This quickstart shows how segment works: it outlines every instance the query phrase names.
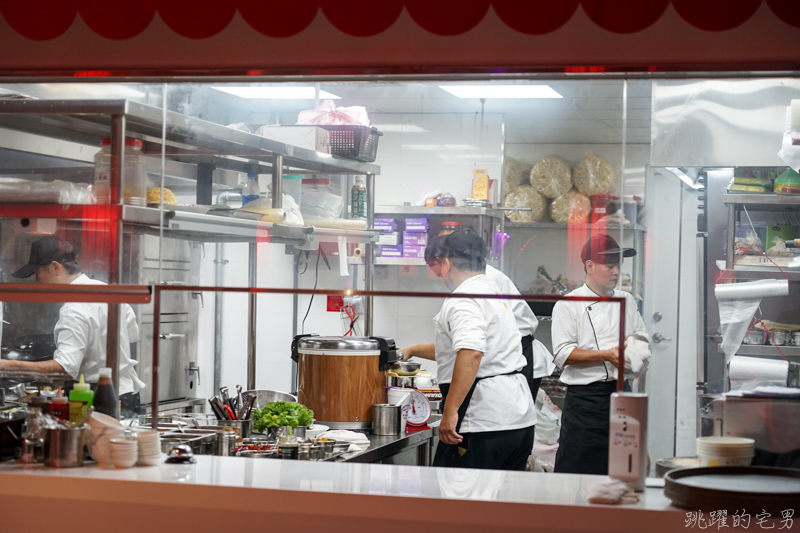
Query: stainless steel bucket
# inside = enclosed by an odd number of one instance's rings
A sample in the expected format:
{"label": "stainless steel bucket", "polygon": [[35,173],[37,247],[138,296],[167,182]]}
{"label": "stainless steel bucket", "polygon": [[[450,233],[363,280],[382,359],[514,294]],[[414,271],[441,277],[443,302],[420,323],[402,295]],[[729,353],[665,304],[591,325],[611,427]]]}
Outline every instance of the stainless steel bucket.
{"label": "stainless steel bucket", "polygon": [[85,429],[81,428],[61,429],[47,429],[44,446],[45,460],[45,465],[49,467],[62,468],[80,467],[83,466],[84,454],[83,455]]}
{"label": "stainless steel bucket", "polygon": [[390,404],[375,404],[373,407],[374,413],[372,434],[377,435],[392,436],[401,434],[401,406]]}

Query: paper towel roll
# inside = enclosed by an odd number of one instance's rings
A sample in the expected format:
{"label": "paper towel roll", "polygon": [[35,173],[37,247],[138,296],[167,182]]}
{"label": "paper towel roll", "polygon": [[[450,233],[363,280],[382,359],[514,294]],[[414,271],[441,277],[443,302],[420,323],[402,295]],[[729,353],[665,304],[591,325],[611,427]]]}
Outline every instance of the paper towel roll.
{"label": "paper towel roll", "polygon": [[729,376],[732,390],[751,390],[759,386],[771,385],[786,386],[787,382],[789,365],[787,361],[740,356],[735,356],[731,361],[729,369]]}
{"label": "paper towel roll", "polygon": [[363,257],[365,254],[365,249],[360,247],[356,248],[355,247],[353,254],[354,257]]}
{"label": "paper towel roll", "polygon": [[788,280],[784,279],[769,279],[740,283],[724,283],[715,285],[715,295],[718,300],[732,300],[751,299],[775,296],[785,296],[789,294],[789,287]]}
{"label": "paper towel roll", "polygon": [[790,106],[789,106],[791,118],[791,132],[796,132],[800,131],[800,99],[793,99]]}

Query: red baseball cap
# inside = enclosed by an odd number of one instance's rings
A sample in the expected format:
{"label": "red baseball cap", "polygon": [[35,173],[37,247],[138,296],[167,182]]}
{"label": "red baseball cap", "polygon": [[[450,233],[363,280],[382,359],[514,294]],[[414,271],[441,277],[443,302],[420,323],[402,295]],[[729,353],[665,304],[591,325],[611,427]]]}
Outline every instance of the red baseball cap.
{"label": "red baseball cap", "polygon": [[584,263],[590,260],[596,263],[606,264],[619,262],[620,254],[624,257],[631,257],[636,255],[636,250],[632,248],[621,248],[617,242],[609,234],[598,234],[591,237],[584,246],[581,254],[581,258]]}

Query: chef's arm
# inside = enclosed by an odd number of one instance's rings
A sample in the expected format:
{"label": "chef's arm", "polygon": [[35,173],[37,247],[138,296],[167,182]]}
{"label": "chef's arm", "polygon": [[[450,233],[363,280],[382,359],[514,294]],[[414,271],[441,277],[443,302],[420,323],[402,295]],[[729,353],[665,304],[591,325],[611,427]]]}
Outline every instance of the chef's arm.
{"label": "chef's arm", "polygon": [[0,363],[0,370],[7,371],[25,371],[49,374],[66,373],[64,369],[59,363],[54,360],[35,362],[8,360],[2,360]]}
{"label": "chef's arm", "polygon": [[424,343],[422,344],[417,344],[409,346],[397,351],[403,353],[403,361],[407,361],[412,357],[417,357],[430,360],[435,360],[435,350],[434,343]]}
{"label": "chef's arm", "polygon": [[457,433],[456,428],[458,421],[458,410],[476,379],[483,353],[479,351],[470,349],[463,349],[458,351],[454,367],[452,379],[445,403],[445,408],[439,430],[440,440],[446,444],[455,445],[462,441],[462,436]]}
{"label": "chef's arm", "polygon": [[566,359],[566,364],[575,364],[597,362],[610,362],[616,366],[618,362],[619,356],[617,347],[606,350],[587,350],[578,348],[574,348]]}

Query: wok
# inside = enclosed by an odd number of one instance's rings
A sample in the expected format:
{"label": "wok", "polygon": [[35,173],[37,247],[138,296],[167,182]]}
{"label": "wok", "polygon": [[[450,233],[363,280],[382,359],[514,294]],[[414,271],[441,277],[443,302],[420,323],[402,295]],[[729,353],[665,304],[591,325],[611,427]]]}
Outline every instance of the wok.
{"label": "wok", "polygon": [[[4,341],[0,347],[0,358],[8,360],[12,360],[34,362],[52,360],[56,349],[56,346],[53,334],[38,334],[18,337]],[[13,379],[0,379],[0,388],[8,388],[20,383],[27,382]]]}

